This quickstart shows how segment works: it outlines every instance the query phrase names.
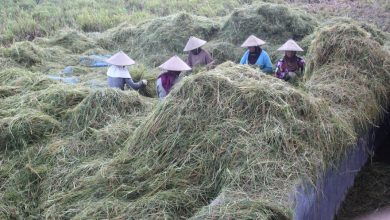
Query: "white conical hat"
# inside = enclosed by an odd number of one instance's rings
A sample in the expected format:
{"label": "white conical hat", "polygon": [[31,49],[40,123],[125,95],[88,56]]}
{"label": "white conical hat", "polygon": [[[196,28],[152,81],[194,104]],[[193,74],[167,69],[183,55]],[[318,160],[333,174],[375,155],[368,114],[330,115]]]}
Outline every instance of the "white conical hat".
{"label": "white conical hat", "polygon": [[245,42],[240,46],[243,47],[247,47],[260,46],[265,44],[266,42],[260,39],[253,35],[252,35],[250,36],[249,36]]}
{"label": "white conical hat", "polygon": [[119,52],[115,54],[105,61],[106,62],[113,65],[122,66],[129,66],[135,64],[135,61],[133,60],[122,51]]}
{"label": "white conical hat", "polygon": [[178,71],[186,71],[191,70],[191,67],[190,67],[182,60],[177,56],[175,55],[165,62],[158,67],[165,70]]}
{"label": "white conical hat", "polygon": [[185,52],[193,50],[202,46],[206,44],[207,42],[201,39],[191,36],[188,41],[184,49]]}
{"label": "white conical hat", "polygon": [[278,49],[276,50],[279,51],[301,51],[299,52],[305,51],[293,40],[291,39],[289,40],[285,43]]}

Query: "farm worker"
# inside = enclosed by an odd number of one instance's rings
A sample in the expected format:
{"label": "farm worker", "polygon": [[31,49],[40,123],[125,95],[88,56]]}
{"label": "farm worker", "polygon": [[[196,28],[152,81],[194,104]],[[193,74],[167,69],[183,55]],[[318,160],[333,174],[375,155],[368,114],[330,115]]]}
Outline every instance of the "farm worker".
{"label": "farm worker", "polygon": [[112,65],[108,68],[107,74],[108,78],[108,83],[109,87],[114,88],[118,88],[122,90],[124,90],[124,88],[125,84],[133,89],[137,90],[147,85],[147,81],[146,80],[142,80],[139,82],[135,83],[132,79],[128,70],[127,67],[128,66],[135,64],[135,61],[134,61],[124,53],[125,52],[120,51],[105,61],[110,64]]}
{"label": "farm worker", "polygon": [[207,42],[201,39],[191,36],[193,37],[190,37],[184,49],[184,52],[189,52],[187,63],[191,68],[193,68],[197,66],[206,66],[210,69],[214,63],[214,61],[210,54],[205,50],[201,48],[201,47],[207,43]]}
{"label": "farm worker", "polygon": [[303,74],[305,63],[304,59],[300,58],[295,54],[299,51],[302,52],[303,50],[294,40],[290,39],[277,50],[280,51],[284,51],[285,53],[284,57],[278,61],[276,66],[275,75],[277,78],[286,80],[287,81],[294,80],[298,74],[298,76]]}
{"label": "farm worker", "polygon": [[240,62],[240,64],[244,64],[257,65],[263,72],[268,73],[272,73],[272,64],[270,58],[265,50],[263,50],[260,46],[265,44],[266,43],[262,40],[253,35],[252,35],[248,37],[248,38],[241,46],[241,47],[245,47],[248,49],[243,56]]}
{"label": "farm worker", "polygon": [[158,78],[156,84],[156,90],[157,94],[161,101],[165,96],[167,96],[168,95],[175,83],[177,83],[179,75],[180,75],[181,71],[187,71],[191,70],[191,67],[190,67],[182,60],[177,56],[174,56],[158,67],[165,71],[161,73]]}

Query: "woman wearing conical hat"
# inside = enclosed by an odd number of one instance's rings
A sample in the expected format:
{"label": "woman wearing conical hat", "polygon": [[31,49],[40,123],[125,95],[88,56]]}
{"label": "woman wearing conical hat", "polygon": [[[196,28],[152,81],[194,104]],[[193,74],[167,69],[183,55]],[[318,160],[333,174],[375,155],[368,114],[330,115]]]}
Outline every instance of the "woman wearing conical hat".
{"label": "woman wearing conical hat", "polygon": [[240,62],[240,64],[242,64],[257,65],[263,72],[268,73],[272,73],[272,63],[269,56],[266,51],[260,47],[266,43],[262,40],[253,35],[252,35],[248,37],[248,38],[241,46],[241,47],[245,47],[248,49],[243,56]]}
{"label": "woman wearing conical hat", "polygon": [[304,59],[301,58],[296,55],[296,53],[303,50],[294,40],[290,39],[277,50],[280,51],[284,51],[285,53],[284,57],[278,61],[276,66],[275,75],[278,78],[283,79],[287,81],[293,80],[298,75],[302,75],[304,70],[305,63]]}
{"label": "woman wearing conical hat", "polygon": [[184,49],[184,52],[189,52],[187,63],[191,68],[193,68],[197,66],[206,66],[210,69],[214,63],[214,61],[210,54],[205,50],[201,48],[201,47],[207,43],[207,42],[201,39],[192,36],[188,41]]}
{"label": "woman wearing conical hat", "polygon": [[165,71],[161,73],[158,78],[156,84],[156,90],[157,94],[160,99],[161,100],[168,95],[172,88],[177,82],[179,76],[182,71],[187,71],[191,70],[191,67],[190,67],[182,60],[177,56],[174,56],[158,67]]}
{"label": "woman wearing conical hat", "polygon": [[105,61],[110,64],[112,65],[108,68],[107,74],[108,78],[108,83],[109,87],[114,88],[118,88],[122,90],[124,90],[124,86],[126,85],[130,88],[137,90],[143,87],[147,84],[147,80],[142,80],[139,82],[135,83],[132,79],[128,70],[127,67],[128,66],[135,64],[135,62],[123,52],[121,51],[120,51]]}

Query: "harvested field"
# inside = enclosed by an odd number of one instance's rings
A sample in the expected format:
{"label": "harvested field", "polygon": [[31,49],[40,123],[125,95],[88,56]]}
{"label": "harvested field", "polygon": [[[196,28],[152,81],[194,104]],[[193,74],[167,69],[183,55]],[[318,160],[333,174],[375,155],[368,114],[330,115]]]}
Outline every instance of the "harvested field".
{"label": "harvested field", "polygon": [[[9,43],[10,36],[0,37],[0,42],[9,42],[0,48],[0,64],[4,67],[0,73],[0,219],[233,219],[296,219],[294,195],[301,186],[316,187],[328,170],[335,170],[355,147],[356,142],[384,119],[390,96],[390,59],[388,34],[369,24],[333,17],[325,19],[297,5],[244,1],[228,1],[224,3],[227,9],[221,10],[212,2],[208,3],[210,8],[200,13],[191,13],[184,9],[173,15],[167,8],[131,1],[132,10],[155,8],[152,14],[132,14],[128,16],[141,22],[126,22],[128,18],[118,19],[119,12],[108,22],[103,15],[100,25],[93,27],[94,18],[86,16],[85,20],[53,34],[39,34],[29,41]],[[307,62],[304,78],[292,84],[264,74],[249,66],[236,64],[246,49],[239,46],[251,33],[268,42],[263,48],[269,53],[273,63],[284,55],[275,50],[291,36],[306,50],[303,54]],[[190,36],[196,36],[209,42],[203,47],[210,51],[218,65],[212,70],[196,69],[190,74],[182,73],[181,80],[163,102],[155,98],[155,82],[160,71],[156,67],[174,54],[186,59],[183,47]],[[146,78],[149,84],[139,91],[111,89],[107,87],[105,58],[120,50],[127,52],[137,63],[128,69],[135,82]],[[375,178],[384,174],[365,169],[358,179],[365,175]],[[22,7],[33,7],[41,3],[29,3]],[[103,32],[86,33],[86,31],[107,30]],[[380,196],[366,190],[368,196]],[[321,188],[316,188],[318,195],[323,192]],[[212,12],[214,16],[199,16]],[[194,7],[193,11],[200,12],[200,7]],[[233,10],[230,5],[241,6]]]}

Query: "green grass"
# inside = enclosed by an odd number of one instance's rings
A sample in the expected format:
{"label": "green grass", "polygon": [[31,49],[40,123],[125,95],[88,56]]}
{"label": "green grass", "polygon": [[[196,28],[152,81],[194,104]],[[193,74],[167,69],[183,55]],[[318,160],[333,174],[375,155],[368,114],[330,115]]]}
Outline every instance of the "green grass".
{"label": "green grass", "polygon": [[100,32],[124,22],[132,24],[137,24],[148,19],[154,18],[180,12],[190,12],[197,15],[202,15],[211,17],[227,15],[233,9],[243,4],[253,2],[250,0],[186,0],[182,1],[170,0],[151,0],[147,1],[139,0],[85,0],[65,1],[51,0],[53,1],[37,0],[0,0],[1,7],[0,12],[0,44],[10,44],[14,41],[33,39],[38,36],[47,36],[62,28],[69,27],[88,32]]}
{"label": "green grass", "polygon": [[[240,219],[280,219],[291,214],[286,200],[275,200],[275,195],[283,199],[299,177],[309,179],[319,168],[336,161],[358,132],[362,132],[380,116],[381,109],[379,104],[387,101],[389,73],[380,48],[383,43],[389,49],[389,43],[382,33],[373,28],[345,20],[343,26],[319,31],[306,11],[281,5],[252,4],[260,0],[117,0],[77,0],[73,1],[53,0],[0,0],[0,34],[0,60],[0,137],[0,143],[6,144],[0,156],[0,219],[61,219],[144,218],[193,217],[197,219],[220,217]],[[263,36],[268,43],[264,48],[275,61],[281,54],[273,51],[291,35],[300,39],[314,31],[303,42],[308,53],[311,76],[305,84],[295,87],[270,76],[259,77],[257,70],[229,63],[220,66],[211,72],[203,73],[186,78],[163,104],[156,105],[157,99],[142,97],[135,92],[90,88],[87,82],[92,79],[106,84],[105,68],[88,68],[78,63],[81,55],[112,53],[121,48],[137,61],[137,65],[129,69],[134,79],[149,79],[148,87],[139,93],[146,95],[154,94],[154,82],[159,70],[152,68],[174,53],[184,56],[182,48],[190,35],[195,34],[209,41],[207,47],[219,62],[230,60],[237,61],[244,49],[238,47],[250,32]],[[60,71],[66,66],[72,66],[81,83],[76,86],[53,81],[46,76]],[[216,197],[227,202],[215,207],[207,206]],[[338,56],[337,62],[329,55],[329,51]],[[44,35],[30,42],[24,40]],[[350,58],[362,57],[366,59],[353,59],[350,67]],[[318,24],[330,19],[320,18]],[[242,192],[252,196],[242,198]],[[266,0],[283,3],[285,0]],[[246,19],[255,23],[248,26]]]}
{"label": "green grass", "polygon": [[[218,18],[230,14],[234,9],[243,5],[250,4],[257,2],[268,2],[285,3],[285,0],[180,0],[102,0],[76,0],[72,1],[50,0],[0,0],[0,25],[0,45],[8,45],[15,41],[30,40],[38,36],[48,36],[60,29],[68,27],[87,32],[103,31],[116,26],[123,22],[130,24],[138,24],[146,20],[181,12],[187,12],[196,15]],[[390,13],[390,5],[388,1],[382,0],[375,1],[369,0],[362,0],[357,2],[363,6],[359,8],[378,8],[385,13]],[[297,1],[300,4],[308,3],[307,0]],[[348,9],[340,9],[338,15]],[[336,12],[328,11],[326,13],[331,14]],[[322,7],[315,10],[323,11]]]}

